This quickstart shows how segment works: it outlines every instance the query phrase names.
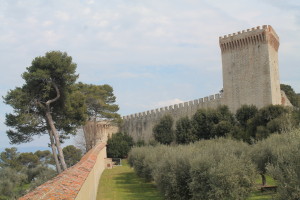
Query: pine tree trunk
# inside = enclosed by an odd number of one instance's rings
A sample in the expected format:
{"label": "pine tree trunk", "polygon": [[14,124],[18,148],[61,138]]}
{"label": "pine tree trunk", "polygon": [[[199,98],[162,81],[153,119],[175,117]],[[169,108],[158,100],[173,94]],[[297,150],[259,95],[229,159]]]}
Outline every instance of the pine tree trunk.
{"label": "pine tree trunk", "polygon": [[51,146],[52,151],[55,162],[57,172],[60,174],[62,171],[59,160],[58,161],[56,146],[54,142],[53,135],[51,131],[52,130],[48,130],[50,138]]}
{"label": "pine tree trunk", "polygon": [[53,136],[55,140],[56,146],[58,151],[58,155],[61,163],[62,165],[63,170],[66,170],[67,168],[67,166],[65,162],[63,153],[60,142],[58,133],[57,132],[56,128],[54,124],[54,122],[52,118],[52,115],[51,115],[49,106],[47,106],[46,115],[47,120],[52,132]]}
{"label": "pine tree trunk", "polygon": [[97,129],[96,116],[94,118],[94,131],[93,144],[93,148],[96,144],[96,141]]}
{"label": "pine tree trunk", "polygon": [[88,134],[85,128],[86,124],[82,126],[82,128],[84,136],[85,142],[85,147],[87,153],[89,150],[89,141],[90,141],[87,134]]}

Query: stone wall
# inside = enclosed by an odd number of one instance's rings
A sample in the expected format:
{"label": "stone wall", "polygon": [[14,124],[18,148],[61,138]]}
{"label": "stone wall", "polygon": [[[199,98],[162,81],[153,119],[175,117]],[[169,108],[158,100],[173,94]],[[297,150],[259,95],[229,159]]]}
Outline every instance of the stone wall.
{"label": "stone wall", "polygon": [[271,26],[263,25],[265,26],[244,30],[240,32],[227,35],[219,38],[219,42],[222,56],[223,82],[224,98],[224,102],[233,113],[240,107],[245,104],[257,106],[259,108],[272,104],[281,104],[281,99],[278,64],[278,58],[279,38]]}
{"label": "stone wall", "polygon": [[37,199],[41,200],[58,199],[69,199],[84,200],[88,199],[91,200],[96,199],[98,185],[101,175],[104,170],[106,166],[106,143],[99,143],[86,154],[83,157],[80,162],[64,171],[60,174],[52,179],[41,185],[34,190],[19,199],[20,200],[28,200]]}
{"label": "stone wall", "polygon": [[235,113],[238,108],[245,104],[250,105],[254,105],[259,108],[272,104],[289,104],[288,100],[280,90],[280,86],[278,64],[278,58],[279,38],[273,28],[269,25],[263,26],[245,30],[218,38],[222,57],[223,83],[223,93],[187,102],[180,104],[152,110],[123,117],[124,123],[122,127],[122,131],[127,133],[133,137],[135,141],[140,140],[148,141],[153,139],[152,132],[154,125],[158,123],[162,116],[168,114],[172,116],[176,122],[181,117],[187,116],[190,117],[200,108],[215,108],[219,105],[223,104],[228,106],[231,112]]}
{"label": "stone wall", "polygon": [[83,126],[83,130],[85,139],[86,147],[86,151],[88,151],[94,147],[99,141],[104,142],[106,143],[108,138],[111,137],[112,134],[117,132],[119,131],[118,127],[113,124],[109,121],[108,120],[104,120],[102,121],[89,121]]}
{"label": "stone wall", "polygon": [[202,98],[191,101],[160,108],[130,115],[123,117],[123,124],[121,128],[122,131],[127,133],[132,136],[135,141],[140,140],[148,141],[153,139],[153,135],[152,130],[155,124],[157,124],[162,117],[167,114],[171,115],[176,123],[177,120],[185,116],[192,117],[199,108],[216,108],[222,104],[222,94],[214,94],[216,95],[211,95],[207,97]]}

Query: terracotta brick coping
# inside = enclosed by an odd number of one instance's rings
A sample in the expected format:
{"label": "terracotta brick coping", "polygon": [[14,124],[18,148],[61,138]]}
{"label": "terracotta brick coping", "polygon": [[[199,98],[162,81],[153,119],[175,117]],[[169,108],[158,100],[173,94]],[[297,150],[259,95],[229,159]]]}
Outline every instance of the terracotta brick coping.
{"label": "terracotta brick coping", "polygon": [[75,199],[83,184],[87,178],[90,172],[93,168],[96,162],[99,153],[106,145],[106,143],[98,143],[96,146],[83,156],[81,160],[77,164],[66,170],[52,179],[41,185],[29,193],[18,199],[21,200],[52,200],[65,199],[63,200],[71,199]]}

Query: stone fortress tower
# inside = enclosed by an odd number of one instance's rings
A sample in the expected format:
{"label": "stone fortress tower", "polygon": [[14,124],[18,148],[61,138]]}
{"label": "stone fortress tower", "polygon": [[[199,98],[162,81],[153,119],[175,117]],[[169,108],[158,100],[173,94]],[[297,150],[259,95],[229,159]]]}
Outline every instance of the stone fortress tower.
{"label": "stone fortress tower", "polygon": [[265,25],[261,28],[260,26],[240,32],[227,35],[219,38],[219,42],[222,56],[223,78],[223,89],[224,93],[223,98],[223,104],[227,105],[233,113],[240,107],[245,104],[251,105],[255,105],[260,108],[270,104],[281,104],[281,96],[278,65],[278,58],[279,38],[273,28],[269,25]]}
{"label": "stone fortress tower", "polygon": [[216,108],[221,105],[227,105],[233,113],[240,107],[245,104],[254,105],[261,108],[267,105],[274,104],[291,105],[284,92],[280,90],[280,86],[278,66],[278,58],[279,38],[273,29],[270,25],[249,29],[236,33],[230,34],[219,38],[219,44],[221,49],[223,73],[223,92],[194,100],[178,104],[129,115],[122,118],[124,122],[120,130],[127,133],[133,137],[135,141],[140,140],[148,141],[153,139],[153,128],[163,116],[167,114],[172,116],[175,122],[182,117],[188,116],[190,118],[195,114],[198,109],[203,108]]}

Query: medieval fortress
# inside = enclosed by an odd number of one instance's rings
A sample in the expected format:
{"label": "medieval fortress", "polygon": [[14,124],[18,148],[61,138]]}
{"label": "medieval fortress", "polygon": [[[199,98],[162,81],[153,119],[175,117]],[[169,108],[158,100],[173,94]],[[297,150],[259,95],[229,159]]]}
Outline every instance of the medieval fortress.
{"label": "medieval fortress", "polygon": [[221,50],[222,60],[223,82],[223,92],[187,102],[147,111],[140,113],[133,114],[123,117],[123,123],[121,128],[122,132],[126,132],[133,137],[135,141],[140,140],[148,141],[153,139],[152,130],[162,117],[167,114],[171,115],[175,121],[187,115],[190,119],[196,112],[199,108],[216,108],[220,105],[227,105],[233,113],[244,104],[257,106],[259,108],[272,104],[276,104],[291,105],[284,92],[280,90],[279,72],[278,65],[278,58],[279,38],[273,28],[269,25],[265,25],[245,30],[219,37],[219,45]]}

